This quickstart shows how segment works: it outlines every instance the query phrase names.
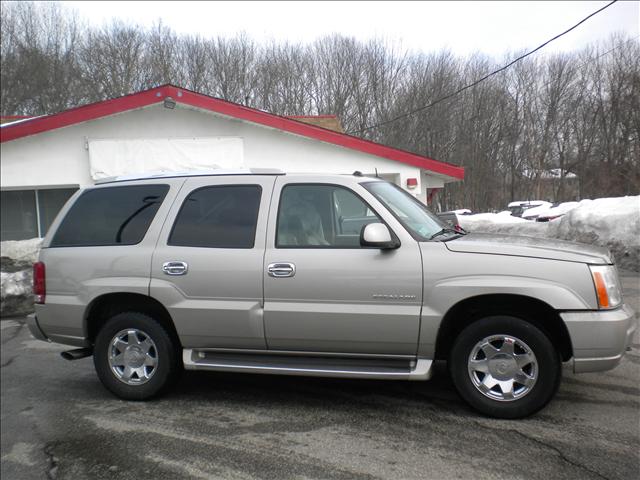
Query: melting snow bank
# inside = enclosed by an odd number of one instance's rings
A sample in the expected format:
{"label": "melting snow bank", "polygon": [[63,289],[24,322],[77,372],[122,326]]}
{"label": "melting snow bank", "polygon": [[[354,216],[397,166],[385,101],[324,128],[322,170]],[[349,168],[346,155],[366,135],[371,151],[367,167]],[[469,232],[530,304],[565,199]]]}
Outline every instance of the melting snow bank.
{"label": "melting snow bank", "polygon": [[509,211],[493,214],[462,215],[458,217],[462,227],[469,231],[512,234],[560,239],[608,247],[613,254],[619,268],[640,271],[640,196],[628,196],[630,197],[606,198],[591,200],[583,200],[561,217],[549,222],[536,222],[511,216]]}
{"label": "melting snow bank", "polygon": [[6,241],[0,243],[0,317],[23,315],[33,312],[32,279],[32,264],[37,260],[41,239],[37,238],[23,241]]}

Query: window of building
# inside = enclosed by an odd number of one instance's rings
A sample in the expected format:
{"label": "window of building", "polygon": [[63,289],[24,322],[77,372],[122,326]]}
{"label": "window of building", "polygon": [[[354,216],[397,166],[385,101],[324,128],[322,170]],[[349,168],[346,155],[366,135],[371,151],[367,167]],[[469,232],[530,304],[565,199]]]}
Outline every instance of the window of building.
{"label": "window of building", "polygon": [[57,214],[71,196],[76,192],[78,188],[55,188],[57,189],[3,190],[0,194],[0,220],[1,224],[0,233],[1,240],[21,240],[39,237],[44,237]]}
{"label": "window of building", "polygon": [[256,185],[235,185],[233,186],[215,186],[200,188],[190,193],[184,202],[178,214],[168,241],[168,245],[194,247],[221,248],[242,248],[247,249],[254,248],[256,229],[262,188]]}
{"label": "window of building", "polygon": [[85,191],[72,206],[60,225],[51,243],[51,247],[80,246],[132,245],[141,242],[169,189],[169,185],[135,185],[97,188]]}
{"label": "window of building", "polygon": [[363,227],[368,224],[381,221],[368,205],[353,192],[343,187],[335,185],[288,185],[282,191],[279,208],[276,243],[277,248],[360,248],[360,234]]}

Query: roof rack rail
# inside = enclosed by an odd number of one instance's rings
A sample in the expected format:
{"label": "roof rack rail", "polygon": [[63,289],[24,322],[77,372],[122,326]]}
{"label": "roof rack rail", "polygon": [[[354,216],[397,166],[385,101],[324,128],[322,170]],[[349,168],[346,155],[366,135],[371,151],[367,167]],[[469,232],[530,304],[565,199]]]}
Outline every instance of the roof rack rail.
{"label": "roof rack rail", "polygon": [[273,168],[251,168],[249,169],[217,169],[203,170],[181,171],[173,171],[147,172],[135,174],[115,176],[99,179],[95,181],[95,185],[110,183],[140,180],[167,178],[189,177],[202,176],[219,176],[242,175],[286,175],[282,170]]}

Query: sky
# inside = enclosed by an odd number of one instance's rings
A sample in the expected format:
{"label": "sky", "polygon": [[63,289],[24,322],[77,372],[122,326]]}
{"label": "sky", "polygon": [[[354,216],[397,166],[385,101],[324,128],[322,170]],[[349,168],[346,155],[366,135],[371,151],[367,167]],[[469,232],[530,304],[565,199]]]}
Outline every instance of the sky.
{"label": "sky", "polygon": [[[454,1],[406,2],[402,1],[386,2],[351,1],[333,2],[299,1],[275,2],[190,2],[148,2],[74,1],[60,3],[77,11],[90,25],[99,26],[115,18],[148,27],[159,20],[180,34],[198,34],[207,38],[218,36],[230,37],[242,32],[260,43],[272,40],[309,43],[319,37],[333,33],[351,36],[363,41],[378,37],[396,43],[403,49],[427,52],[446,48],[459,55],[479,52],[498,57],[507,52],[531,49],[573,25],[609,1],[502,1],[480,2]],[[640,2],[621,0],[543,50],[548,53],[577,50],[592,42],[605,39],[613,32],[621,31],[635,37],[640,36]]]}

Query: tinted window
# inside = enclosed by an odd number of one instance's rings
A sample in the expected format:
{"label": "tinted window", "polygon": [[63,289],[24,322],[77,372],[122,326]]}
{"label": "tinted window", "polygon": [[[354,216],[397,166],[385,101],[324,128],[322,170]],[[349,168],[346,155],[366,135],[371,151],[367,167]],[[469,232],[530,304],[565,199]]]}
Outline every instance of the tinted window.
{"label": "tinted window", "polygon": [[51,247],[68,246],[93,246],[116,245],[130,245],[139,243],[143,238],[164,198],[169,188],[167,185],[139,185],[98,188],[86,191],[77,200],[68,212],[57,231],[51,243]]}
{"label": "tinted window", "polygon": [[205,187],[194,191],[186,198],[176,219],[169,241],[169,245],[196,247],[223,248],[254,248],[255,236],[262,187],[254,185],[239,185],[237,186],[219,186]]}
{"label": "tinted window", "polygon": [[277,247],[283,248],[360,248],[360,232],[365,224],[381,221],[370,209],[367,204],[351,191],[343,187],[331,185],[288,185],[282,191],[279,209],[276,243]]}

